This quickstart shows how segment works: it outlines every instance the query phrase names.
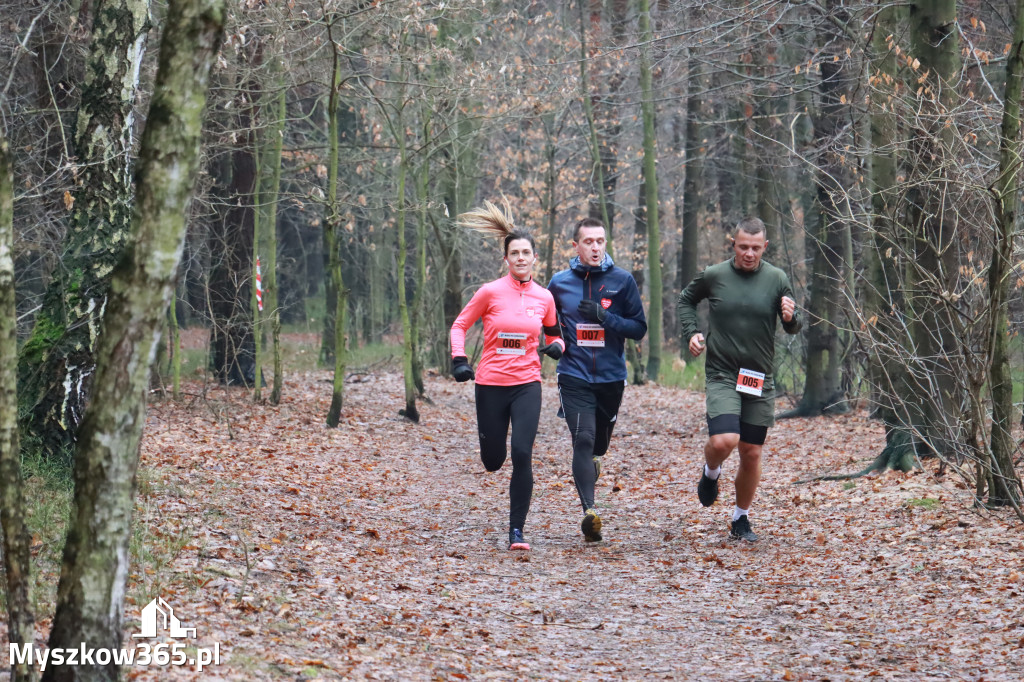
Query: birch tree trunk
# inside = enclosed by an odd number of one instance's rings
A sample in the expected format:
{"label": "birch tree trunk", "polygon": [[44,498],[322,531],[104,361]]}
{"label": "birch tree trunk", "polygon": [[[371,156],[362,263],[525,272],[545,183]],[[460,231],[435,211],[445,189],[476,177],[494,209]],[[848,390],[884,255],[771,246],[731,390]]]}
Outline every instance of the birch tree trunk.
{"label": "birch tree trunk", "polygon": [[22,415],[22,446],[40,449],[46,458],[70,458],[95,368],[95,349],[108,296],[111,275],[129,241],[132,195],[130,159],[135,121],[133,110],[149,27],[149,0],[111,0],[96,8],[74,139],[80,167],[78,189],[74,192],[71,217],[64,249],[66,255],[48,288],[32,334],[20,353],[18,376]]}
{"label": "birch tree trunk", "polygon": [[[208,89],[209,74],[223,31],[225,8],[222,0],[171,0],[161,47],[155,88],[140,152],[136,197],[127,252],[112,275],[109,303],[95,355],[98,361],[92,400],[83,420],[74,468],[75,496],[63,557],[56,610],[49,640],[49,648],[119,648],[123,632],[122,617],[128,570],[128,553],[139,445],[145,418],[145,395],[161,320],[172,296],[175,274],[184,243],[186,210],[197,174],[202,116]],[[47,667],[43,680],[117,680],[121,669],[113,664]]]}
{"label": "birch tree trunk", "polygon": [[[5,594],[8,617],[8,638],[10,643],[32,643],[34,638],[34,618],[30,596],[30,536],[25,524],[26,512],[22,484],[17,417],[16,377],[17,373],[17,338],[13,249],[14,235],[13,208],[13,175],[9,144],[4,132],[0,129],[0,527],[6,584]],[[16,662],[11,656],[11,679],[15,682],[31,680],[35,675],[34,665]]]}

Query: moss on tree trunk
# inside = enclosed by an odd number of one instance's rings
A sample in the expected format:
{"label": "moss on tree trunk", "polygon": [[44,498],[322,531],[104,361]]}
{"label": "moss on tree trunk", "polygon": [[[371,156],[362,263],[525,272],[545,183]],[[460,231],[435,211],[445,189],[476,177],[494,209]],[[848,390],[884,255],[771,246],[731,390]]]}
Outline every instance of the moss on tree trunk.
{"label": "moss on tree trunk", "polygon": [[132,194],[130,165],[134,124],[133,105],[149,27],[149,0],[120,0],[101,4],[95,13],[74,139],[80,167],[62,261],[46,291],[31,339],[23,346],[18,369],[24,446],[40,450],[47,458],[69,458],[84,411],[95,367],[94,351],[107,301],[111,275],[129,241]]}
{"label": "moss on tree trunk", "polygon": [[[174,277],[184,243],[185,217],[197,170],[202,114],[206,99],[209,73],[222,35],[225,9],[222,0],[171,0],[161,50],[155,88],[140,152],[136,200],[132,220],[132,246],[112,275],[108,308],[95,354],[98,360],[91,401],[81,427],[74,468],[75,498],[66,541],[54,619],[49,640],[49,648],[119,648],[123,632],[122,617],[128,572],[128,552],[140,440],[145,418],[145,398],[158,330],[173,292]],[[43,680],[118,680],[121,668],[112,662],[108,665],[48,666]]]}

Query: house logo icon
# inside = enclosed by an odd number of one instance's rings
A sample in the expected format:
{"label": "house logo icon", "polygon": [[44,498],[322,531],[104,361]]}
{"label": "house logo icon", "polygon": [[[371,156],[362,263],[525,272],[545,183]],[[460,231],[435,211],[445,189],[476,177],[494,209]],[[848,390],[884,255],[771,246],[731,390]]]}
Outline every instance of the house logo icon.
{"label": "house logo icon", "polygon": [[159,628],[165,630],[171,638],[184,638],[196,636],[196,628],[183,628],[178,618],[174,615],[172,607],[162,598],[156,598],[143,608],[141,614],[142,629],[140,633],[131,635],[135,638],[152,638],[157,636]]}

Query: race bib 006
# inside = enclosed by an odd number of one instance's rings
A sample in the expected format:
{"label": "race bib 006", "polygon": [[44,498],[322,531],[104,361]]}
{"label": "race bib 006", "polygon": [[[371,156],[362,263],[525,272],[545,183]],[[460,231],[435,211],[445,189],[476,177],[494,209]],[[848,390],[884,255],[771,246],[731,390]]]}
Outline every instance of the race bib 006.
{"label": "race bib 006", "polygon": [[577,346],[582,347],[605,347],[605,329],[599,324],[581,323],[576,325],[577,342]]}
{"label": "race bib 006", "polygon": [[498,332],[498,345],[496,353],[502,355],[514,355],[521,356],[526,354],[526,343],[528,335],[523,333]]}
{"label": "race bib 006", "polygon": [[763,392],[765,374],[751,370],[745,369],[741,369],[739,373],[736,388],[738,392],[744,393],[755,396],[761,396]]}

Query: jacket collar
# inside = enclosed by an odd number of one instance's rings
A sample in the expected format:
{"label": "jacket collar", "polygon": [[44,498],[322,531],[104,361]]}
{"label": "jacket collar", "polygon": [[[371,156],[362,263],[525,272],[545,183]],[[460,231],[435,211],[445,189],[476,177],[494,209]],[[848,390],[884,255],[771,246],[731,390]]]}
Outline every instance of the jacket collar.
{"label": "jacket collar", "polygon": [[606,253],[604,259],[600,265],[596,266],[590,266],[582,263],[578,255],[571,258],[569,266],[571,270],[581,275],[594,272],[605,272],[611,269],[614,265],[613,258]]}
{"label": "jacket collar", "polygon": [[529,281],[523,282],[514,277],[511,273],[509,273],[503,278],[510,287],[519,292],[526,292],[533,286],[533,277]]}

